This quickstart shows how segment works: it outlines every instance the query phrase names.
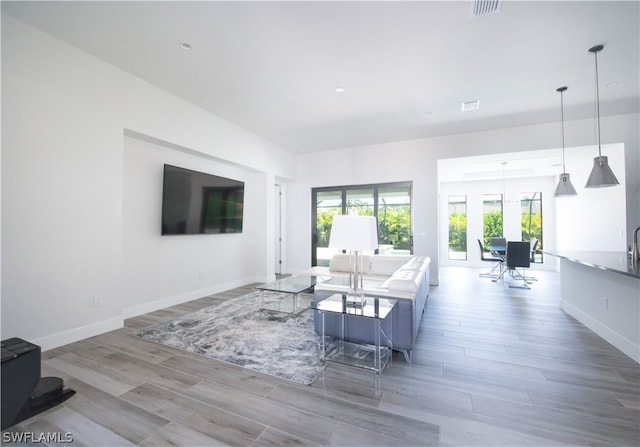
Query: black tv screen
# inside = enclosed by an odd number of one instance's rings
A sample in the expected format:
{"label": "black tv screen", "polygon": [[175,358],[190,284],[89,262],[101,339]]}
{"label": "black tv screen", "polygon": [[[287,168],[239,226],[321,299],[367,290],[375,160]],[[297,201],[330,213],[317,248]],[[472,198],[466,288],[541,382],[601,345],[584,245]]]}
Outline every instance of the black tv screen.
{"label": "black tv screen", "polygon": [[161,235],[238,233],[242,233],[243,217],[244,182],[186,169],[165,164],[163,178],[162,221]]}

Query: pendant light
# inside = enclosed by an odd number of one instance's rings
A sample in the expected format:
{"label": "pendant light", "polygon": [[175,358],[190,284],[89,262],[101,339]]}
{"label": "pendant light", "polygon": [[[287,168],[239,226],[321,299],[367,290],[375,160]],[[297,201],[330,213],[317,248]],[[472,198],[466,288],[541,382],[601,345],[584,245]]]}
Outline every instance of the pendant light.
{"label": "pendant light", "polygon": [[585,186],[587,188],[591,188],[615,186],[620,184],[609,166],[607,156],[602,156],[601,150],[600,125],[599,91],[598,67],[597,60],[597,53],[601,51],[604,47],[603,45],[597,45],[587,50],[594,54],[595,61],[596,83],[597,130],[598,144],[598,148],[599,156],[594,158],[594,165],[590,175]]}
{"label": "pendant light", "polygon": [[562,133],[562,150],[563,172],[560,176],[558,185],[555,191],[555,196],[557,197],[578,195],[570,180],[570,174],[566,173],[565,160],[565,146],[564,129],[563,94],[568,88],[564,86],[559,88],[555,90],[560,92],[561,100],[561,111]]}

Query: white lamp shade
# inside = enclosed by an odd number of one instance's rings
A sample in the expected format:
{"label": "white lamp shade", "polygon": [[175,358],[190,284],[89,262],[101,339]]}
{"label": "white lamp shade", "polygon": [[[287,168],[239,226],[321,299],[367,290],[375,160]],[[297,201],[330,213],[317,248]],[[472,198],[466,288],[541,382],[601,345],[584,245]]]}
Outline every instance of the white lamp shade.
{"label": "white lamp shade", "polygon": [[359,216],[337,215],[334,216],[330,235],[329,248],[333,248],[354,251],[374,250],[378,248],[377,225],[376,219],[372,216]]}

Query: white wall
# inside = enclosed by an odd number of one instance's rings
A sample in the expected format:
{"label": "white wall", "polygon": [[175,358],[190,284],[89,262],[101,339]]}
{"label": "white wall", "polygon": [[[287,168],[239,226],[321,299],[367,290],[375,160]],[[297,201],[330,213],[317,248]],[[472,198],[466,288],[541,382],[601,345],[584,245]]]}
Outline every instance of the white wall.
{"label": "white wall", "polygon": [[[297,173],[298,182],[289,189],[290,222],[299,224],[299,230],[290,233],[289,270],[303,269],[309,266],[311,257],[310,250],[311,227],[310,216],[311,187],[360,184],[393,181],[413,181],[414,229],[414,248],[416,255],[431,256],[431,281],[434,285],[438,280],[439,249],[438,244],[438,190],[437,159],[549,149],[558,147],[558,123],[545,124],[398,142],[314,153],[298,154]],[[602,143],[624,143],[627,183],[623,187],[626,197],[627,229],[640,225],[640,163],[639,114],[635,114],[601,117]],[[586,156],[591,160],[598,153],[594,143],[594,120],[565,121],[565,139],[572,146],[592,146],[592,152]],[[590,207],[596,206],[599,199],[593,198],[586,204]],[[585,249],[589,249],[589,239],[585,243]]]}
{"label": "white wall", "polygon": [[583,265],[566,259],[561,259],[561,308],[640,364],[640,312],[639,287],[640,279],[601,269]]}
{"label": "white wall", "polygon": [[[125,310],[130,314],[168,301],[186,299],[194,293],[227,284],[273,277],[273,213],[272,185],[276,176],[286,180],[294,176],[295,159],[289,152],[53,38],[3,15],[2,27],[2,338],[23,337],[47,349],[122,326]],[[197,166],[231,177],[239,175],[248,181],[249,194],[247,231],[230,244],[228,239],[179,238],[150,242],[158,235],[158,226],[149,227],[154,211],[133,202],[157,193],[157,180],[149,169],[152,161],[163,156]],[[132,160],[134,148],[125,145],[125,134],[164,142],[163,155],[146,146],[147,158]],[[183,261],[199,271],[188,279],[184,270],[174,270]],[[239,266],[236,255],[227,256],[230,248],[252,260]],[[209,159],[175,153],[184,149]],[[100,306],[93,306],[93,296],[99,297]],[[169,287],[160,292],[159,282]],[[172,268],[175,276],[166,275]],[[133,195],[124,202],[125,194]]]}
{"label": "white wall", "polygon": [[[558,221],[556,226],[557,240],[556,249],[565,250],[626,251],[630,234],[628,238],[626,224],[627,220],[625,191],[626,185],[624,147],[622,143],[602,146],[602,154],[608,157],[609,165],[620,182],[620,186],[600,188],[584,188],[593,166],[593,158],[598,155],[594,147],[566,148],[567,171],[571,174],[572,183],[578,194],[574,196],[561,198],[555,201]],[[636,194],[635,201],[640,200]]]}
{"label": "white wall", "polygon": [[[264,280],[265,273],[246,260],[254,258],[254,246],[263,239],[261,220],[264,214],[264,186],[260,177],[253,171],[221,161],[132,137],[124,137],[123,216],[123,278],[125,286],[123,293],[124,317],[136,315],[172,305],[259,280]],[[187,235],[160,236],[160,220],[162,205],[162,173],[164,163],[212,174],[224,176],[245,182],[245,192],[243,232],[238,234]]]}

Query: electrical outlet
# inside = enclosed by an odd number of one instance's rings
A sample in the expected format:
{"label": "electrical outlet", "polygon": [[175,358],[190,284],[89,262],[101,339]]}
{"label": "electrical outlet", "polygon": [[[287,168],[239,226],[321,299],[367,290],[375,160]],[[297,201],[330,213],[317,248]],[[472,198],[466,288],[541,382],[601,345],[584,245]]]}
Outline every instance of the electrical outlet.
{"label": "electrical outlet", "polygon": [[101,298],[98,296],[93,296],[93,303],[92,301],[93,307],[99,307],[101,304]]}
{"label": "electrical outlet", "polygon": [[608,308],[609,302],[608,304],[608,299],[607,297],[603,297],[603,305],[604,309],[608,309]]}

